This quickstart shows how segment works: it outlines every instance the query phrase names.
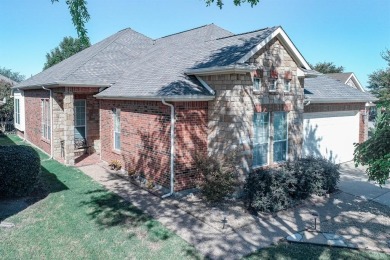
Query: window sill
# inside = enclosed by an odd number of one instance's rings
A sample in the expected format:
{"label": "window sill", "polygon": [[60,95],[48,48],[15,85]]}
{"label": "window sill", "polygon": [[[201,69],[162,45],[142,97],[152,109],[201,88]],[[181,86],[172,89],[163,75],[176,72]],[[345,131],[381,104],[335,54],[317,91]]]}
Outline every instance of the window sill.
{"label": "window sill", "polygon": [[46,142],[44,143],[50,144],[50,140],[43,137],[41,137],[41,141]]}
{"label": "window sill", "polygon": [[253,90],[253,94],[257,95],[262,94],[262,91],[260,90]]}
{"label": "window sill", "polygon": [[116,154],[121,155],[121,151],[116,149],[112,149],[112,152]]}

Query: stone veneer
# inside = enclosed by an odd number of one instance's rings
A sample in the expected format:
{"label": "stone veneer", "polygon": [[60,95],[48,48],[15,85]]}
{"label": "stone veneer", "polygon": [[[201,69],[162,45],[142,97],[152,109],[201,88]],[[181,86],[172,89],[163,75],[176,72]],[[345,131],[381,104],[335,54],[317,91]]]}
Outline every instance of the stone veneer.
{"label": "stone veneer", "polygon": [[[287,51],[277,39],[273,39],[248,61],[264,71],[261,79],[261,90],[257,92],[253,90],[253,73],[203,76],[202,79],[211,87],[215,90],[215,100],[209,102],[209,109],[208,113],[209,121],[208,149],[210,154],[221,155],[233,149],[239,149],[244,151],[242,157],[243,169],[247,172],[251,170],[252,164],[253,118],[255,112],[269,112],[284,111],[288,112],[287,120],[288,124],[288,158],[292,159],[301,155],[302,151],[303,107],[303,79],[297,77],[297,66]],[[270,76],[270,72],[272,68],[276,69],[278,73],[278,82],[276,91],[269,91]],[[290,71],[292,75],[292,79],[290,83],[290,91],[286,92],[283,89],[285,71]],[[273,137],[273,112],[270,115],[270,136]],[[272,145],[269,146],[270,160],[270,164],[273,165],[273,150]]]}

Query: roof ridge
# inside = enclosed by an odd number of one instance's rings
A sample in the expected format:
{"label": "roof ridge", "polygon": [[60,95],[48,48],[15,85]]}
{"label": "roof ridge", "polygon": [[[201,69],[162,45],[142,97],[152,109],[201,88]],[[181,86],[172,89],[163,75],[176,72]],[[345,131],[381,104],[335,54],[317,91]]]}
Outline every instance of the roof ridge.
{"label": "roof ridge", "polygon": [[[117,36],[118,37],[114,37],[114,39],[101,48],[92,55],[73,70],[63,77],[63,80],[66,80],[72,74],[78,70],[84,65],[87,63],[93,58],[97,55],[100,54],[101,51],[105,49],[118,39],[118,38],[124,34],[126,29],[129,29],[127,28],[124,30],[122,30],[118,31]],[[92,44],[91,48],[93,46]]]}
{"label": "roof ridge", "polygon": [[212,24],[208,24],[197,27],[190,29],[186,30],[171,34],[158,38],[154,39],[157,40],[173,36],[179,34],[187,32],[194,30],[196,30],[207,26],[214,25],[214,23],[210,23]]}
{"label": "roof ridge", "polygon": [[262,31],[272,28],[278,27],[280,26],[276,26],[272,27],[268,27],[264,28],[251,31],[242,33],[236,34],[229,36],[221,37],[214,40],[219,40],[232,37],[238,36],[242,35],[256,32],[261,31]]}

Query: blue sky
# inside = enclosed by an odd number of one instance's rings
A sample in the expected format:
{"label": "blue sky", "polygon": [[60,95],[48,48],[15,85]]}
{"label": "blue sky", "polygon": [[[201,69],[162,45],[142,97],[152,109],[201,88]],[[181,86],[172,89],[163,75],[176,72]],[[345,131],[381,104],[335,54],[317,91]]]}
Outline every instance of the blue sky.
{"label": "blue sky", "polygon": [[[203,25],[213,23],[235,33],[240,33],[280,24],[290,37],[307,61],[313,64],[322,61],[332,61],[337,65],[343,65],[347,72],[354,71],[362,84],[366,85],[368,73],[387,66],[379,54],[387,48],[390,49],[390,0],[261,0],[259,4],[252,8],[247,4],[235,8],[230,0],[225,0],[225,7],[221,10],[215,6],[206,7],[205,1],[199,0],[88,0],[88,6],[91,19],[87,25],[91,42],[95,43],[125,28],[129,27],[152,38],[156,38]],[[48,0],[0,0],[0,21],[2,28],[0,36],[0,67],[5,67],[29,76],[41,72],[45,60],[46,53],[57,46],[64,36],[77,36],[64,0],[53,4]]]}

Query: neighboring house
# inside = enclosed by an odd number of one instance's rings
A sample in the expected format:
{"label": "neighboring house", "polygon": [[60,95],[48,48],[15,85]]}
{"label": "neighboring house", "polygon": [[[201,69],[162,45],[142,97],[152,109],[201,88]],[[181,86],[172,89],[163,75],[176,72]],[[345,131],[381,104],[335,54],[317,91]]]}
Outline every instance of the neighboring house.
{"label": "neighboring house", "polygon": [[[255,168],[271,165],[302,156],[302,151],[310,152],[310,147],[303,148],[305,136],[304,117],[306,110],[316,106],[315,99],[305,100],[304,88],[307,79],[321,75],[313,71],[281,27],[273,27],[236,35],[212,24],[156,39],[152,39],[130,29],[123,30],[17,85],[24,98],[25,112],[20,120],[26,123],[19,133],[27,140],[66,164],[73,165],[77,159],[79,148],[91,146],[89,150],[99,154],[102,161],[120,160],[127,171],[136,170],[145,178],[165,187],[170,187],[174,176],[174,191],[193,188],[200,176],[192,158],[195,152],[220,156],[234,149],[240,149],[243,174]],[[359,120],[351,122],[354,128],[362,123],[361,116],[364,105],[372,97],[363,93],[359,100],[346,99],[342,102],[327,98],[327,104],[333,105],[332,112],[357,111]],[[342,142],[337,127],[326,133]],[[317,148],[313,146],[314,155]]]}
{"label": "neighboring house", "polygon": [[359,90],[363,92],[365,92],[365,90],[353,72],[348,72],[346,73],[332,73],[326,74],[327,76],[336,80],[342,83]]}

